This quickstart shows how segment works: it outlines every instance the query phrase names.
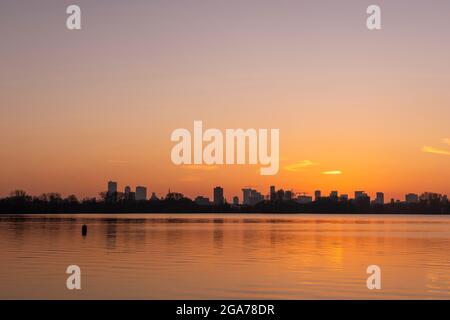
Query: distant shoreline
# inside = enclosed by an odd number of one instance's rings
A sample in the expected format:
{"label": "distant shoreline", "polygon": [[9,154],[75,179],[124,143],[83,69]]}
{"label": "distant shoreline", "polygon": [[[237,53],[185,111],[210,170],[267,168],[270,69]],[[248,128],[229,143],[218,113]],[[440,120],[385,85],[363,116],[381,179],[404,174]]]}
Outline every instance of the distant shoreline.
{"label": "distant shoreline", "polygon": [[202,204],[185,197],[168,197],[161,199],[142,200],[106,198],[102,201],[95,198],[78,200],[74,197],[62,198],[57,194],[53,194],[43,197],[31,197],[22,192],[7,198],[0,199],[0,214],[75,214],[79,213],[92,214],[125,214],[129,213],[140,214],[242,214],[388,214],[392,215],[405,214],[418,214],[425,215],[434,214],[445,215],[450,214],[450,204],[446,197],[431,197],[413,203],[394,201],[383,204],[371,202],[369,197],[363,197],[359,199],[341,200],[335,197],[323,197],[311,202],[301,203],[295,200],[263,200],[251,205],[231,204],[224,202]]}
{"label": "distant shoreline", "polygon": [[382,213],[370,212],[372,213],[355,212],[351,213],[347,212],[297,212],[28,212],[24,213],[12,212],[10,213],[4,212],[0,214],[0,219],[2,216],[23,215],[98,215],[164,215],[168,214],[181,215],[192,215],[196,214],[201,215],[221,215],[225,216],[234,215],[252,215],[250,216],[259,215],[350,215],[348,216],[356,215],[379,216],[383,215],[392,216],[408,215],[421,216],[448,216],[450,213]]}

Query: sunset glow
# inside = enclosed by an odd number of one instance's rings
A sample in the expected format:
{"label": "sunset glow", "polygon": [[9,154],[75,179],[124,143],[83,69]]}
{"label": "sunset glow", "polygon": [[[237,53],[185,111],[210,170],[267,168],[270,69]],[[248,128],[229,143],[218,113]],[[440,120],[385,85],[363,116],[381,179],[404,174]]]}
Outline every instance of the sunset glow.
{"label": "sunset glow", "polygon": [[[163,196],[171,188],[192,197],[199,194],[210,196],[214,185],[222,185],[228,199],[241,194],[241,188],[250,185],[267,194],[270,184],[312,194],[317,189],[351,194],[355,190],[384,191],[387,198],[403,198],[405,193],[431,191],[446,194],[450,193],[450,121],[450,67],[448,60],[450,45],[446,39],[450,24],[446,15],[450,10],[450,3],[444,2],[430,6],[425,2],[394,1],[385,3],[385,29],[372,33],[366,30],[364,16],[366,4],[359,1],[345,1],[338,6],[327,2],[327,11],[322,1],[292,2],[289,6],[280,6],[274,1],[231,1],[225,6],[213,3],[178,4],[184,9],[176,10],[166,1],[137,2],[127,7],[118,4],[106,12],[102,1],[80,1],[86,12],[84,29],[74,33],[58,27],[66,3],[45,4],[29,1],[25,7],[19,2],[1,3],[3,13],[7,8],[10,14],[2,16],[1,38],[8,44],[1,52],[0,138],[2,147],[0,151],[0,196],[6,196],[11,190],[22,189],[32,194],[56,191],[64,195],[93,196],[104,190],[106,181],[118,181],[121,191],[125,185],[145,185],[151,191]],[[175,166],[170,160],[171,143],[170,134],[175,128],[190,127],[195,119],[201,119],[208,128],[280,128],[280,169],[277,175],[264,177],[259,174],[259,166],[249,164],[193,167]],[[37,21],[33,11],[42,12],[42,19]],[[408,15],[403,14],[406,3],[411,6]]]}

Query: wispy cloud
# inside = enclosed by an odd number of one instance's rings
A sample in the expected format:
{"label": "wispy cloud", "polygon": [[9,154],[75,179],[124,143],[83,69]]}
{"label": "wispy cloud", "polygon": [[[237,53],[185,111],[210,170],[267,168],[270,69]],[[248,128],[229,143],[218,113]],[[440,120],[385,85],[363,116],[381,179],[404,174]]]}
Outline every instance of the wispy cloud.
{"label": "wispy cloud", "polygon": [[308,160],[303,160],[296,163],[289,165],[285,166],[284,169],[288,171],[295,172],[302,171],[305,169],[310,167],[319,165],[318,163]]}
{"label": "wispy cloud", "polygon": [[446,150],[433,147],[429,146],[425,146],[420,150],[427,153],[429,153],[443,155],[450,155],[450,150]]}
{"label": "wispy cloud", "polygon": [[321,173],[323,174],[328,175],[341,175],[343,172],[339,170],[333,170],[329,171],[325,171]]}

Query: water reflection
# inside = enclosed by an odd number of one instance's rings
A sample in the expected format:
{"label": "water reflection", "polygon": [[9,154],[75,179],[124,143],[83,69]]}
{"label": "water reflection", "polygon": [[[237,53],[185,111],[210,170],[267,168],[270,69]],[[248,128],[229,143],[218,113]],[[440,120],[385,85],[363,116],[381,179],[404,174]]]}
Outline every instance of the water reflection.
{"label": "water reflection", "polygon": [[213,219],[214,226],[213,233],[213,238],[214,248],[217,250],[221,249],[223,246],[224,236],[223,227],[224,219],[222,218],[215,218],[217,219]]}
{"label": "water reflection", "polygon": [[[30,216],[1,216],[0,221],[0,249],[2,253],[0,268],[0,298],[144,298],[148,299],[219,298],[282,298],[293,299],[318,298],[450,298],[450,218],[442,216],[268,215],[34,215]],[[64,288],[65,268],[70,264],[79,264],[86,276],[89,285],[75,296]],[[379,264],[383,273],[383,290],[375,294],[365,288],[366,275],[365,270],[368,264]],[[83,223],[89,226],[86,238],[80,236]]]}

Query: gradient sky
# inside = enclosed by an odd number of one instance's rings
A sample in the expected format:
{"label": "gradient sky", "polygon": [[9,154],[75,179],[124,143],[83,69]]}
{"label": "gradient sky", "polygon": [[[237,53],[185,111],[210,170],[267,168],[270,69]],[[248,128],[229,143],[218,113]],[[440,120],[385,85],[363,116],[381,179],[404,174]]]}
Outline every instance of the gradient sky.
{"label": "gradient sky", "polygon": [[[57,191],[64,195],[93,196],[104,190],[109,179],[118,180],[120,190],[126,185],[144,185],[161,196],[170,188],[190,196],[201,194],[211,197],[214,185],[224,186],[226,198],[241,194],[240,189],[247,184],[267,193],[269,184],[311,194],[316,189],[353,194],[353,190],[384,191],[387,198],[403,198],[404,193],[430,191],[450,194],[450,41],[450,4],[449,0],[423,1],[402,0],[390,1],[211,0],[117,1],[113,0],[65,1],[2,0],[0,6],[0,197],[19,187],[32,194]],[[259,165],[204,168],[177,167],[170,161],[170,133],[177,128],[192,128],[193,120],[202,120],[206,128],[280,128],[280,173],[275,176],[259,176]],[[383,30],[370,32],[366,27],[366,6],[375,3],[382,7]],[[66,30],[66,6],[77,3],[82,8],[82,31]],[[323,174],[328,171],[342,171],[339,175]]]}

